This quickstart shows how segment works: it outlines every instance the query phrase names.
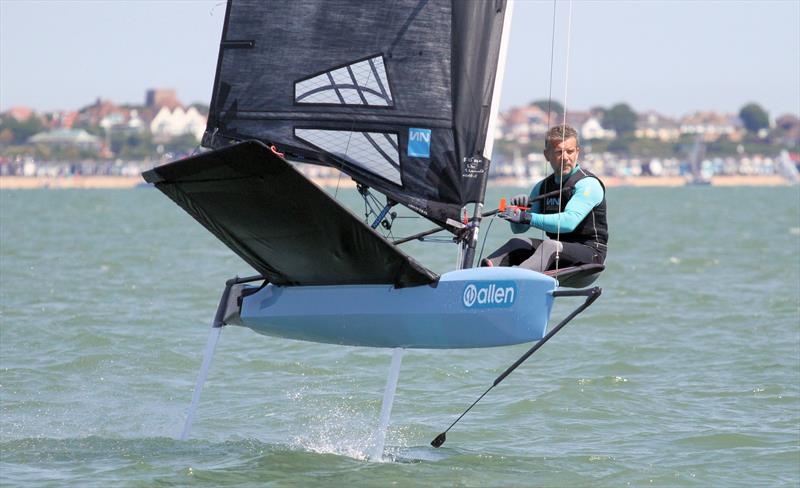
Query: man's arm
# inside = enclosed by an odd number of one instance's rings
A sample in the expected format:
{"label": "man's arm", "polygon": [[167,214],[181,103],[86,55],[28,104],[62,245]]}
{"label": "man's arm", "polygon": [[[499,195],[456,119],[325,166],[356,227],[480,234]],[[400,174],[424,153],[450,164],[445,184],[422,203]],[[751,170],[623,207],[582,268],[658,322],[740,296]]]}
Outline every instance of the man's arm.
{"label": "man's arm", "polygon": [[593,208],[601,203],[604,197],[603,187],[597,179],[592,177],[588,177],[579,181],[575,186],[575,193],[567,204],[563,212],[555,214],[548,214],[532,213],[530,226],[538,228],[551,233],[559,232],[568,233],[573,231],[584,218],[590,213]]}

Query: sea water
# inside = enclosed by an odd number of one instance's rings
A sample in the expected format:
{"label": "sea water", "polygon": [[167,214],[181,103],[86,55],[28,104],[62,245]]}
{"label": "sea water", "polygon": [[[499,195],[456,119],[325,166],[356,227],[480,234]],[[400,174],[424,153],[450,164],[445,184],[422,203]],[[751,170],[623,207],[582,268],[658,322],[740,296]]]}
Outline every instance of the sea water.
{"label": "sea water", "polygon": [[[253,274],[246,264],[164,196],[155,190],[33,190],[0,192],[0,484],[7,486],[692,486],[798,486],[800,482],[800,194],[797,188],[685,188],[610,188],[607,195],[611,236],[607,269],[597,284],[605,290],[602,297],[500,384],[448,433],[446,445],[437,450],[428,445],[507,367],[528,349],[529,345],[476,350],[406,350],[385,442],[386,463],[369,461],[392,354],[391,350],[331,346],[265,337],[240,327],[223,328],[188,441],[179,441],[216,307],[226,279]],[[451,245],[412,242],[403,247],[437,273],[451,269],[457,258]],[[511,236],[506,223],[488,220],[483,227],[484,255]],[[429,227],[429,223],[399,215],[392,232],[398,238]],[[582,300],[565,298],[556,302],[554,321],[565,315]],[[490,188],[487,208],[521,189]],[[341,191],[357,212],[363,213],[356,199]]]}

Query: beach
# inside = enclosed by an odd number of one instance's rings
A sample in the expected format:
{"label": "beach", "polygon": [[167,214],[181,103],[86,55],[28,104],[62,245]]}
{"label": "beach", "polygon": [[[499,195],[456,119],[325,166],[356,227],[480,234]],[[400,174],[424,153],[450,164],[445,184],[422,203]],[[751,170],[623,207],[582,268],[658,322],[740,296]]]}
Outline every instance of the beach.
{"label": "beach", "polygon": [[[0,190],[21,189],[40,189],[44,188],[61,189],[77,188],[84,189],[100,189],[133,188],[137,186],[146,184],[140,176],[77,176],[34,177],[30,176],[0,176]],[[687,185],[687,180],[683,177],[612,177],[606,176],[602,179],[606,187],[619,187],[623,186],[642,187],[678,187]],[[788,184],[784,178],[779,175],[733,175],[729,176],[715,176],[711,178],[711,186],[783,186]],[[311,178],[320,187],[352,187],[356,184],[348,177],[344,176],[340,178]],[[489,181],[489,186],[529,186],[526,184],[521,184],[512,178],[497,178]]]}
{"label": "beach", "polygon": [[90,189],[99,189],[132,188],[145,183],[141,177],[137,176],[67,176],[45,177],[17,176],[0,176],[0,190],[11,189],[40,189],[44,188],[63,189],[71,188]]}

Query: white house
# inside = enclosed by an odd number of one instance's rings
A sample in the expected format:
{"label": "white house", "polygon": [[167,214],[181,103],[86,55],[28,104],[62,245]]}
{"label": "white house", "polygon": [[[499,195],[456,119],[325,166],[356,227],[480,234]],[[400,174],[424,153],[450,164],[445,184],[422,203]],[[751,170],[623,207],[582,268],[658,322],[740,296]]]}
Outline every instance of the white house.
{"label": "white house", "polygon": [[679,124],[674,120],[668,117],[662,115],[654,111],[648,111],[638,115],[638,117],[635,134],[636,138],[653,139],[657,139],[664,142],[676,141],[680,136],[680,131]]}
{"label": "white house", "polygon": [[206,127],[207,119],[196,108],[192,107],[185,111],[181,106],[171,110],[168,107],[164,106],[158,112],[151,122],[150,127],[151,132],[156,140],[168,140],[186,134],[192,134],[198,141],[201,139]]}
{"label": "white house", "polygon": [[583,140],[602,139],[612,139],[616,136],[616,132],[612,129],[605,129],[598,118],[593,115],[586,119],[584,123],[580,127],[581,136]]}
{"label": "white house", "polygon": [[713,112],[695,112],[695,113],[684,117],[679,121],[681,134],[702,134],[705,141],[715,141],[725,134],[732,140],[736,141],[740,140],[744,132],[743,126],[741,121],[737,115],[729,114],[720,114]]}

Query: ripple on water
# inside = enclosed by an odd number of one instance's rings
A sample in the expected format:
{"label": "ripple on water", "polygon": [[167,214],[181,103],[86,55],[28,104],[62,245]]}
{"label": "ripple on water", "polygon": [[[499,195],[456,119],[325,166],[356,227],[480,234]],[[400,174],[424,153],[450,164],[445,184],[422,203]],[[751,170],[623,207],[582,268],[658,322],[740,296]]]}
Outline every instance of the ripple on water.
{"label": "ripple on water", "polygon": [[[263,337],[241,327],[224,328],[188,443],[169,439],[181,430],[215,307],[227,277],[251,274],[246,265],[158,192],[3,192],[0,307],[0,483],[11,485],[42,484],[89,486],[277,485],[282,486],[538,486],[796,486],[800,477],[796,427],[800,422],[800,322],[796,189],[614,189],[614,232],[607,270],[599,281],[604,296],[499,385],[449,432],[446,445],[434,450],[428,444],[531,345],[464,351],[408,351],[405,355],[387,441],[386,462],[364,462],[374,432],[391,355],[390,351],[328,346]],[[415,245],[421,262],[447,270],[455,260],[438,246]],[[495,224],[485,248],[499,247],[509,234]],[[572,311],[579,300],[559,300],[554,311],[555,321]],[[642,239],[657,221],[659,239]],[[509,189],[493,189],[488,201],[495,201]],[[698,222],[696,208],[704,208],[703,222]],[[37,219],[17,219],[14,215],[37,215]]]}

